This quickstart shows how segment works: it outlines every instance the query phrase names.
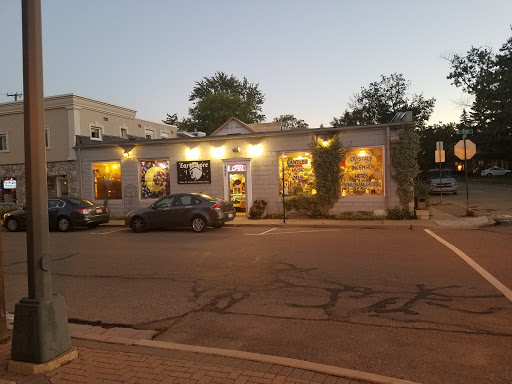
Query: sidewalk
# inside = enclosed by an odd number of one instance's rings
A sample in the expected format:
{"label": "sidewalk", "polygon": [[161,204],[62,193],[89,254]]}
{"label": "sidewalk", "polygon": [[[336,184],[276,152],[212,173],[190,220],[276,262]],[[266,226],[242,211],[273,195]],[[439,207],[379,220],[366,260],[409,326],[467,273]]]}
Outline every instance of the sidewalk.
{"label": "sidewalk", "polygon": [[78,351],[78,358],[49,372],[35,375],[23,375],[7,372],[11,343],[0,344],[0,384],[85,383],[95,384],[134,383],[146,384],[161,383],[190,384],[361,384],[414,384],[414,382],[358,371],[292,359],[246,352],[154,341],[151,339],[157,331],[144,331],[126,328],[115,328],[107,329],[85,325],[69,324],[74,346]]}
{"label": "sidewalk", "polygon": [[[430,208],[431,215],[429,220],[418,220],[414,219],[408,220],[342,220],[325,219],[287,218],[284,223],[284,219],[264,219],[252,220],[248,219],[246,215],[238,213],[234,220],[226,223],[225,227],[306,227],[325,228],[334,227],[371,229],[386,228],[430,228],[441,227],[453,229],[472,229],[495,225],[496,223],[492,218],[485,216],[465,217],[465,208],[451,204],[444,204],[442,205],[431,205]],[[124,220],[112,220],[106,225],[115,226],[125,226]]]}

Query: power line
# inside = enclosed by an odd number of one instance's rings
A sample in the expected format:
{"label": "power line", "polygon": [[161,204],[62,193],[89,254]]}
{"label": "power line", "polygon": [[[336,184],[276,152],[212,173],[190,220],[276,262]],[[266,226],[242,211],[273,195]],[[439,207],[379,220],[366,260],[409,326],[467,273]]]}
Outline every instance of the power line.
{"label": "power line", "polygon": [[9,97],[13,97],[15,101],[18,101],[18,98],[22,96],[22,94],[21,93],[17,93],[17,92],[13,94],[9,94],[8,92],[7,96]]}

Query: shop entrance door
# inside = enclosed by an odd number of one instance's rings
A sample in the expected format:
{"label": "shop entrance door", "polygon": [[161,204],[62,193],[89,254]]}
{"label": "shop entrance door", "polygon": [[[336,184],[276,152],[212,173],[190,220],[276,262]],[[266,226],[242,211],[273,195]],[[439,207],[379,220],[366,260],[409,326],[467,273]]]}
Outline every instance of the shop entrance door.
{"label": "shop entrance door", "polygon": [[237,212],[246,212],[246,172],[239,172],[235,173],[229,172],[229,193],[230,199],[234,206]]}

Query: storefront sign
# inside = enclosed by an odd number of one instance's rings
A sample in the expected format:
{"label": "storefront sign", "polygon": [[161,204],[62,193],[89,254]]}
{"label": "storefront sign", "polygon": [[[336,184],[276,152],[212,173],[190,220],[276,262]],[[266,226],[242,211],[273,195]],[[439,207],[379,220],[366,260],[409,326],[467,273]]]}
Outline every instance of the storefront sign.
{"label": "storefront sign", "polygon": [[242,172],[246,171],[246,165],[244,164],[235,164],[233,165],[228,165],[228,172]]}
{"label": "storefront sign", "polygon": [[16,180],[14,179],[4,179],[3,182],[3,188],[6,189],[16,189]]}
{"label": "storefront sign", "polygon": [[193,161],[177,162],[178,184],[198,184],[211,183],[211,177],[210,160],[206,160],[202,161]]}

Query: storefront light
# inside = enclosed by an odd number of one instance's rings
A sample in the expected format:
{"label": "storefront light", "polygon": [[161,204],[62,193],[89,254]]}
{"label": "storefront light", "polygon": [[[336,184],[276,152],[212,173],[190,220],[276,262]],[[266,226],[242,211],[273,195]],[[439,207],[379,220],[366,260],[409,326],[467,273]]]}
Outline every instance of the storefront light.
{"label": "storefront light", "polygon": [[257,144],[259,145],[249,145],[248,151],[249,155],[249,156],[253,157],[261,155],[263,151],[263,148],[261,144]]}
{"label": "storefront light", "polygon": [[211,150],[213,157],[217,158],[221,158],[224,157],[225,153],[225,149],[222,147],[215,147]]}
{"label": "storefront light", "polygon": [[366,152],[363,150],[362,149],[359,153],[359,156],[362,157],[366,155]]}
{"label": "storefront light", "polygon": [[329,143],[329,141],[323,141],[322,144],[324,147],[327,147]]}
{"label": "storefront light", "polygon": [[186,155],[188,159],[198,159],[199,157],[199,149],[197,148],[191,148],[187,149]]}

